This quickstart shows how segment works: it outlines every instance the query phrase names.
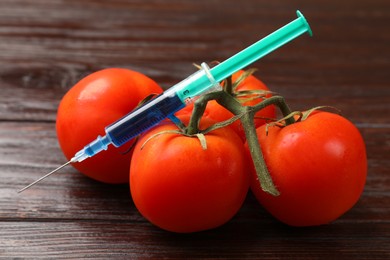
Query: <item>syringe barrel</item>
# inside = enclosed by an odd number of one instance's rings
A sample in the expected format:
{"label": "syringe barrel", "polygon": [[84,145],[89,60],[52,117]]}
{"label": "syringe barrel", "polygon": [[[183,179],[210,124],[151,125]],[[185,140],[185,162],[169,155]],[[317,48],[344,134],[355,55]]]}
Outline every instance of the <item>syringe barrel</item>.
{"label": "syringe barrel", "polygon": [[147,130],[151,128],[166,118],[172,115],[181,109],[186,105],[194,101],[197,96],[204,94],[208,92],[217,90],[222,88],[217,84],[209,72],[208,66],[203,62],[202,67],[203,69],[196,72],[167,90],[158,96],[125,116],[105,129],[106,134],[114,145],[118,147]]}
{"label": "syringe barrel", "polygon": [[105,128],[106,135],[102,137],[99,136],[93,141],[87,145],[74,156],[71,160],[80,162],[102,151],[107,149],[108,145],[112,144],[117,147],[121,146],[145,131],[151,128],[172,114],[184,107],[185,105],[178,97],[176,94],[170,91],[166,91],[137,109],[131,112],[117,121]]}
{"label": "syringe barrel", "polygon": [[110,137],[112,144],[118,147],[154,126],[172,114],[183,108],[185,105],[175,94],[169,91],[166,91],[150,101],[125,116],[109,126],[105,130],[107,135]]}

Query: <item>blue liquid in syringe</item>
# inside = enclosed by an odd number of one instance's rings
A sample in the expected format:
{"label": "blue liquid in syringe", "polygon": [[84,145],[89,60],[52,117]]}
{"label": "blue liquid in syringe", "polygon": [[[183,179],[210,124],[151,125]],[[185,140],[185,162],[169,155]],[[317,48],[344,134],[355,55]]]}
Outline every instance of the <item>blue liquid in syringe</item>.
{"label": "blue liquid in syringe", "polygon": [[172,95],[167,95],[164,93],[156,97],[137,109],[133,111],[126,116],[106,128],[106,133],[109,137],[114,145],[118,147],[147,130],[151,128],[169,116],[182,109],[185,105],[181,100],[176,93]]}

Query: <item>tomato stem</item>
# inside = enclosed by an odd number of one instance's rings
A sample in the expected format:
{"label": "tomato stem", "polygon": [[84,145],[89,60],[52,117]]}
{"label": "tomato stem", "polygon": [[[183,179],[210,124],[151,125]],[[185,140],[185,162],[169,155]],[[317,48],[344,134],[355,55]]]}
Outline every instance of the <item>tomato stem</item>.
{"label": "tomato stem", "polygon": [[[285,101],[284,97],[277,95],[278,96],[273,96],[268,98],[252,107],[253,111],[257,112],[263,109],[268,106],[273,105],[277,106],[280,110],[282,114],[284,117],[288,116],[291,112],[291,110]],[[286,119],[286,125],[289,125],[295,123],[295,119],[293,117],[289,117],[287,118]]]}
{"label": "tomato stem", "polygon": [[221,92],[225,92],[223,91],[217,91],[219,92],[215,92],[209,93],[201,97],[197,100],[195,101],[194,106],[189,123],[185,131],[186,134],[190,135],[194,135],[199,133],[200,132],[199,128],[199,124],[202,117],[205,111],[208,101],[214,100],[218,98],[219,97]]}
{"label": "tomato stem", "polygon": [[253,163],[255,168],[259,183],[260,183],[262,190],[274,196],[278,196],[280,194],[274,184],[272,179],[270,175],[264,159],[258,139],[254,122],[254,116],[255,112],[248,107],[249,112],[244,114],[242,118],[240,119],[244,127],[245,134],[247,139],[248,145]]}
{"label": "tomato stem", "polygon": [[[193,111],[188,125],[185,131],[186,135],[195,135],[203,132],[199,128],[199,123],[205,111],[208,102],[214,100],[234,114],[236,119],[240,119],[244,129],[251,156],[261,187],[264,191],[278,197],[279,193],[273,182],[266,165],[257,136],[254,120],[256,112],[263,109],[268,106],[273,105],[277,106],[280,110],[284,117],[292,113],[282,96],[273,96],[265,99],[261,102],[253,106],[244,106],[232,94],[225,90],[206,94],[195,101]],[[286,120],[286,125],[294,123],[295,119],[289,116]],[[235,121],[230,119],[220,123],[223,126]],[[228,84],[230,82],[224,82]]]}
{"label": "tomato stem", "polygon": [[224,91],[231,95],[233,95],[233,87],[232,76],[231,76],[227,78],[226,78],[225,82]]}
{"label": "tomato stem", "polygon": [[260,103],[254,106],[244,106],[236,99],[225,92],[218,97],[216,101],[231,112],[236,115],[242,114],[242,117],[240,119],[244,129],[247,141],[251,156],[261,187],[264,191],[278,197],[279,192],[276,188],[269,173],[268,169],[265,163],[264,159],[258,139],[255,126],[254,119],[256,112],[270,105],[275,104],[282,110],[282,113],[289,113],[289,108],[285,103],[283,98],[277,97],[273,97],[266,99]]}

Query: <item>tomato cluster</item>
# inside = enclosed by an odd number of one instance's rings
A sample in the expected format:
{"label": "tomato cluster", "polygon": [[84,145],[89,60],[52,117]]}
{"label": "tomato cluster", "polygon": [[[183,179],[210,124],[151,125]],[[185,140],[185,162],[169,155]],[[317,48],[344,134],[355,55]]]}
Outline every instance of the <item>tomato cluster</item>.
{"label": "tomato cluster", "polygon": [[[365,185],[367,162],[364,141],[355,126],[343,117],[329,112],[315,112],[303,120],[283,126],[279,124],[264,124],[275,119],[275,106],[269,106],[256,112],[254,123],[259,144],[268,170],[276,189],[280,192],[279,196],[270,195],[262,190],[250,153],[251,148],[246,141],[244,126],[238,121],[228,126],[205,133],[201,131],[232,117],[232,113],[215,101],[209,101],[200,123],[198,133],[189,135],[172,122],[167,120],[142,135],[138,139],[118,149],[111,147],[107,150],[89,159],[74,165],[80,172],[96,180],[108,183],[120,183],[129,182],[132,199],[139,212],[152,223],[165,230],[183,233],[194,232],[218,227],[233,218],[241,207],[250,188],[259,203],[275,217],[288,225],[299,226],[321,225],[335,220],[351,208],[359,198]],[[95,72],[78,82],[63,98],[58,109],[57,124],[58,141],[65,156],[69,159],[86,144],[104,133],[104,127],[131,111],[148,95],[161,93],[162,89],[151,79],[140,73],[126,69],[113,68]],[[270,96],[268,88],[254,76],[240,71],[223,84],[236,83],[230,93],[245,106],[252,107]],[[192,110],[190,106],[176,114],[185,126],[189,123]]]}

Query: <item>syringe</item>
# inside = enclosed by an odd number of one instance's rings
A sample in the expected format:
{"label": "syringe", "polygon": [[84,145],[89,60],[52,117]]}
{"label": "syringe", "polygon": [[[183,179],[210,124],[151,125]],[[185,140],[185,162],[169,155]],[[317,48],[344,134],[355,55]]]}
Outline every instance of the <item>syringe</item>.
{"label": "syringe", "polygon": [[66,166],[72,163],[80,162],[95,155],[100,152],[107,149],[110,144],[118,147],[159,123],[166,118],[171,116],[201,95],[220,89],[219,82],[223,80],[239,70],[245,67],[294,39],[306,32],[311,36],[312,32],[308,23],[300,11],[297,11],[298,18],[277,30],[238,53],[217,65],[211,69],[203,62],[202,69],[196,72],[150,101],[141,106],[105,128],[106,135],[102,137],[98,136],[97,138],[75,154],[68,162],[40,178],[17,192],[19,193],[25,190]]}

